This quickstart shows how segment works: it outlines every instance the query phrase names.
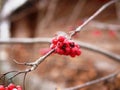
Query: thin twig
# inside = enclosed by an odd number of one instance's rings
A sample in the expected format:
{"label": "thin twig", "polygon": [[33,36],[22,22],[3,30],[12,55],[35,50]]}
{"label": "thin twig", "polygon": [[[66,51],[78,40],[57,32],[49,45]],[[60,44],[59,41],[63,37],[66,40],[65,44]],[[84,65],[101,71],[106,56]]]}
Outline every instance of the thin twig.
{"label": "thin twig", "polygon": [[23,79],[23,90],[25,90],[25,89],[26,81],[25,83],[27,74],[26,72]]}
{"label": "thin twig", "polygon": [[[36,69],[40,63],[41,63],[50,55],[54,52],[54,49],[51,50],[46,54],[35,61],[36,62],[28,63],[27,63],[23,65],[30,66],[32,67],[28,68],[24,71],[18,71],[16,74],[9,78],[9,80],[11,80],[16,77],[16,76],[20,74],[25,73],[25,75],[30,72]],[[7,73],[3,74],[5,75],[9,73],[8,71]],[[17,61],[17,63],[18,63],[18,62]],[[11,70],[11,72],[12,72],[12,71]]]}
{"label": "thin twig", "polygon": [[[17,76],[21,74],[25,74],[24,78],[24,80],[27,74],[28,73],[36,69],[40,63],[41,63],[49,56],[54,52],[54,49],[53,49],[48,52],[48,53],[41,57],[36,60],[35,62],[29,63],[23,64],[27,66],[32,66],[23,71],[11,71],[4,74],[0,77],[0,80],[2,77],[6,77],[4,76],[10,73],[15,72],[17,73],[15,74],[7,80],[11,80]],[[19,64],[21,63],[14,61]]]}
{"label": "thin twig", "polygon": [[41,63],[49,56],[56,50],[54,49],[51,50],[46,54],[35,61],[36,64],[39,65]]}
{"label": "thin twig", "polygon": [[[19,71],[11,71],[7,72],[3,74],[0,76],[0,80],[2,80],[2,77],[4,81],[3,84],[5,85],[6,78],[5,78],[8,74],[17,72]],[[12,81],[12,80],[11,79],[11,81]]]}
{"label": "thin twig", "polygon": [[75,90],[83,88],[91,85],[96,84],[100,82],[105,81],[111,78],[113,78],[120,73],[120,71],[118,72],[119,71],[116,72],[101,78],[91,81],[88,82],[81,85],[75,86],[70,88],[62,89],[63,90]]}
{"label": "thin twig", "polygon": [[72,33],[71,31],[70,38],[76,34],[77,33],[81,31],[84,26],[85,26],[98,15],[105,9],[112,4],[118,1],[119,0],[113,0],[109,1],[109,2],[105,4],[99,9],[91,16],[86,20],[83,24],[76,28],[76,31],[75,29]]}
{"label": "thin twig", "polygon": [[23,63],[19,62],[14,59],[13,60],[14,62],[19,65],[25,65],[26,63],[25,62]]}
{"label": "thin twig", "polygon": [[98,47],[97,46],[86,43],[78,41],[74,41],[77,42],[80,46],[80,47],[91,51],[96,52],[103,55],[108,57],[112,59],[118,61],[116,62],[120,62],[120,55],[116,54],[111,52]]}
{"label": "thin twig", "polygon": [[[105,31],[103,30],[107,31],[112,30],[110,29],[117,31],[119,31],[120,29],[120,25],[118,24],[111,24],[103,22],[97,21],[93,20],[95,21],[91,21],[90,24],[90,28],[92,27],[93,28],[100,28],[98,29]],[[92,29],[88,29],[91,30],[92,30]]]}
{"label": "thin twig", "polygon": [[0,79],[1,79],[7,75],[8,74],[18,72],[16,71],[11,71],[7,72],[3,74],[2,75],[1,77],[0,75]]}
{"label": "thin twig", "polygon": [[20,74],[25,73],[25,71],[18,71],[16,74],[9,78],[9,80],[11,80],[16,77],[16,76]]}

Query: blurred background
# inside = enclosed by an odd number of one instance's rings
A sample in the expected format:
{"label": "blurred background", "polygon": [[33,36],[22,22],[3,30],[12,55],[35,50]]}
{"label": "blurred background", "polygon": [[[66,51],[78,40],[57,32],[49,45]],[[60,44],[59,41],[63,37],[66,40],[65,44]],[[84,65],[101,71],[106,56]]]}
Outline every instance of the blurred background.
{"label": "blurred background", "polygon": [[[29,38],[54,37],[56,33],[62,31],[67,33],[73,30],[80,25],[87,19],[103,5],[111,0],[0,0],[0,40],[8,40],[11,38]],[[40,64],[38,68],[27,76],[26,83],[26,90],[53,90],[57,87],[62,87],[66,88],[81,84],[104,76],[114,72],[120,68],[119,63],[111,59],[97,53],[82,49],[82,55],[78,57],[72,58],[68,56],[62,56],[53,54],[47,58],[44,62]],[[111,5],[107,8],[101,13],[93,20],[79,33],[73,37],[73,39],[85,42],[100,47],[104,50],[106,50],[114,53],[120,55],[120,2]],[[24,70],[25,68],[24,66],[18,65],[13,62],[13,58],[14,59],[20,62],[30,62],[34,61],[41,56],[43,56],[49,49],[49,43],[41,43],[35,44],[4,44],[0,43],[0,73],[2,73],[13,70]],[[79,90],[120,90],[120,75],[116,78],[105,82],[99,83]],[[18,76],[15,82],[22,83],[23,79],[22,76]]]}

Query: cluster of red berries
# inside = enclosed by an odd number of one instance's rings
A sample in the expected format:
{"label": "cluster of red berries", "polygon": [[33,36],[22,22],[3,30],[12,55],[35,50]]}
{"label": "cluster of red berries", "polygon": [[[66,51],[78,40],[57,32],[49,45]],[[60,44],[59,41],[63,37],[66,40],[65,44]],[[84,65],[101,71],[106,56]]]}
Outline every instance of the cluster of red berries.
{"label": "cluster of red berries", "polygon": [[17,85],[17,86],[11,83],[12,84],[10,84],[6,87],[5,87],[2,85],[0,85],[0,90],[22,90],[21,86]]}
{"label": "cluster of red berries", "polygon": [[52,43],[50,47],[51,49],[55,49],[55,53],[57,53],[61,55],[70,55],[71,57],[75,57],[77,55],[78,57],[81,53],[81,51],[79,45],[74,42],[75,41],[70,40],[64,36],[58,36],[52,39]]}

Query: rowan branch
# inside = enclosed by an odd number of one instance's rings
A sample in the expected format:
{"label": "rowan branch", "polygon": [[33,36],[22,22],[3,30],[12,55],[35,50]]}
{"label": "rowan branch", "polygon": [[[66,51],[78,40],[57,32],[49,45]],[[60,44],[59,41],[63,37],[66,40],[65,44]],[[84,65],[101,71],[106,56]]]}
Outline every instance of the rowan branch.
{"label": "rowan branch", "polygon": [[99,9],[91,16],[81,25],[77,27],[74,31],[71,32],[70,37],[71,39],[72,37],[73,36],[77,33],[81,31],[84,26],[85,26],[98,15],[104,10],[112,4],[118,1],[119,0],[113,0],[109,1],[109,2],[105,4]]}
{"label": "rowan branch", "polygon": [[52,38],[11,38],[4,40],[5,39],[0,39],[0,44],[28,44],[41,43],[50,43]]}
{"label": "rowan branch", "polygon": [[70,88],[62,89],[63,90],[75,90],[83,88],[91,85],[96,84],[100,82],[102,82],[108,80],[108,79],[116,77],[120,72],[120,71],[118,71],[116,72],[111,74],[98,79],[84,83],[84,84],[76,86]]}
{"label": "rowan branch", "polygon": [[[11,80],[12,82],[12,79],[21,74],[24,74],[24,81],[23,79],[24,85],[25,83],[25,78],[28,73],[36,69],[38,66],[40,64],[49,56],[54,52],[54,49],[51,50],[46,54],[43,56],[39,58],[35,61],[31,63],[22,63],[16,62],[14,59],[15,63],[20,64],[27,66],[29,66],[31,67],[27,67],[25,70],[21,71],[11,71],[4,74],[3,73],[1,77],[0,75],[0,79],[4,78],[5,76],[11,73],[15,73],[15,74],[11,76],[8,80]],[[24,90],[25,90],[25,85],[23,87],[24,87]]]}
{"label": "rowan branch", "polygon": [[56,50],[54,49],[53,49],[48,52],[48,53],[34,61],[35,62],[30,63],[26,63],[25,65],[30,66],[32,66],[31,70],[35,70],[40,63],[41,63],[50,55]]}
{"label": "rowan branch", "polygon": [[116,54],[111,52],[98,47],[97,46],[86,43],[78,41],[74,41],[77,42],[80,46],[80,47],[91,51],[96,52],[103,55],[108,57],[116,61],[120,62],[120,55]]}

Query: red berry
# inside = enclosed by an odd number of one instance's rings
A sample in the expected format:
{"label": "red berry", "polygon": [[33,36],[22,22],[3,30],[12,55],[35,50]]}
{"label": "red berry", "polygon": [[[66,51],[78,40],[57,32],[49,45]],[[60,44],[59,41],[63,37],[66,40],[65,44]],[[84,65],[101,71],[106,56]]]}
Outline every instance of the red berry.
{"label": "red berry", "polygon": [[69,52],[70,54],[71,50],[69,47],[66,47],[66,50],[65,48],[66,52]]}
{"label": "red berry", "polygon": [[60,49],[63,45],[63,43],[59,42],[57,44],[58,49],[59,47]]}
{"label": "red berry", "polygon": [[76,56],[75,53],[72,52],[70,55],[71,57],[75,57]]}
{"label": "red berry", "polygon": [[77,44],[75,44],[75,47],[79,48],[81,47]]}
{"label": "red berry", "polygon": [[69,41],[67,40],[66,39],[63,43],[65,47],[69,47]]}
{"label": "red berry", "polygon": [[56,53],[58,53],[62,55],[64,54],[64,51],[62,49],[58,48],[56,49]]}
{"label": "red berry", "polygon": [[79,48],[76,47],[72,48],[72,52],[76,53],[78,49]]}
{"label": "red berry", "polygon": [[75,45],[75,43],[71,41],[69,43],[70,47],[72,47],[72,49]]}
{"label": "red berry", "polygon": [[52,41],[53,44],[57,44],[58,41],[55,37]]}
{"label": "red berry", "polygon": [[0,85],[0,90],[5,90],[4,86],[2,85]]}
{"label": "red berry", "polygon": [[8,88],[11,90],[15,88],[16,86],[15,85],[11,83],[11,84],[8,85]]}
{"label": "red berry", "polygon": [[81,51],[79,49],[76,54],[79,56],[81,53]]}
{"label": "red berry", "polygon": [[63,42],[65,39],[65,37],[63,36],[59,36],[58,39],[58,41]]}
{"label": "red berry", "polygon": [[9,88],[7,87],[5,87],[5,90],[9,90]]}

